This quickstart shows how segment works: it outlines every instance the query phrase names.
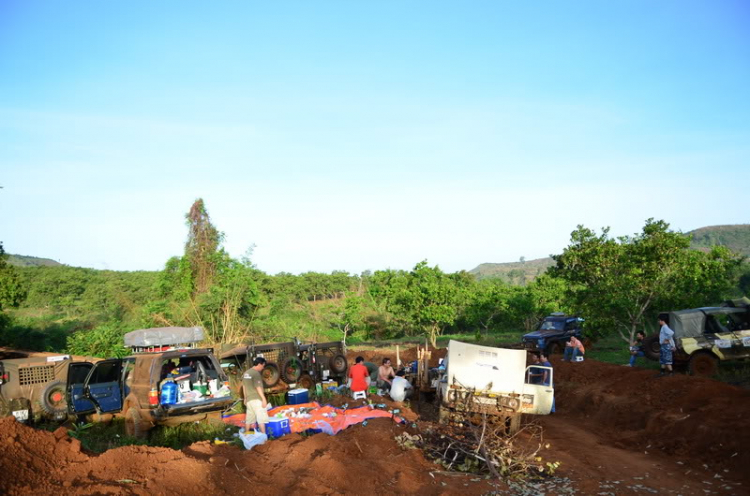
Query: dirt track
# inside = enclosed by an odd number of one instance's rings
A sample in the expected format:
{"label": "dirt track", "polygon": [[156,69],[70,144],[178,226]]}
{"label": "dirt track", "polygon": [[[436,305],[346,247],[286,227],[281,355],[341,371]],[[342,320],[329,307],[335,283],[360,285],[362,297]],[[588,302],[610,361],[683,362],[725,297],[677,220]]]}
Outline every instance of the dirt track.
{"label": "dirt track", "polygon": [[[308,438],[293,434],[248,451],[207,442],[197,443],[181,451],[164,448],[124,447],[97,456],[81,452],[80,445],[62,430],[52,433],[31,429],[9,418],[0,420],[0,494],[35,494],[54,491],[61,494],[341,494],[386,492],[404,494],[484,494],[493,490],[508,490],[505,484],[494,485],[470,475],[441,473],[442,468],[427,460],[419,450],[402,451],[393,436],[413,427],[396,425],[387,419],[374,419],[365,426],[356,425],[331,438],[323,433]],[[750,433],[742,427],[750,409],[750,392],[710,380],[681,376],[655,379],[652,371],[622,367],[590,361],[566,365],[554,360],[558,413],[534,420],[543,427],[544,441],[551,446],[540,454],[547,460],[563,462],[554,481],[528,492],[558,494],[574,490],[584,494],[642,494],[652,492],[676,494],[747,494],[750,475],[744,468],[750,463]],[[372,351],[366,358],[374,361],[381,355]]]}

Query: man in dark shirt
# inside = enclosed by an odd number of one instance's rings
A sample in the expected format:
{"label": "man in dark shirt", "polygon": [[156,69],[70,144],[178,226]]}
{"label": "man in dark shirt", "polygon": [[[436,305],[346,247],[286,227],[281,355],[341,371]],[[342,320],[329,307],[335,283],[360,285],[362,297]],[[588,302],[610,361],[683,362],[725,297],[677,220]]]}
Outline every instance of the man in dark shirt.
{"label": "man in dark shirt", "polygon": [[264,393],[264,386],[261,374],[267,361],[262,357],[256,357],[253,361],[253,366],[243,373],[243,385],[246,408],[246,413],[245,432],[249,432],[252,426],[257,422],[258,428],[261,432],[266,433],[266,425],[269,421],[267,411],[267,400]]}

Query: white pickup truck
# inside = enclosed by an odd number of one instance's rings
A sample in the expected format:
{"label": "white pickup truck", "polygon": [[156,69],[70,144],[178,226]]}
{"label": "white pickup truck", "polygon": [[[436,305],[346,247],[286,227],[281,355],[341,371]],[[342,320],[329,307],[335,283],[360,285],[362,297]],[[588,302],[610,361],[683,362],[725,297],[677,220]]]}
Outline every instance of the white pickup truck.
{"label": "white pickup truck", "polygon": [[463,419],[467,414],[486,414],[505,418],[508,434],[514,434],[520,427],[521,413],[543,415],[549,414],[553,403],[553,368],[538,365],[526,366],[527,351],[475,345],[451,340],[448,347],[446,372],[440,379],[437,390],[440,406],[440,420],[444,422]]}

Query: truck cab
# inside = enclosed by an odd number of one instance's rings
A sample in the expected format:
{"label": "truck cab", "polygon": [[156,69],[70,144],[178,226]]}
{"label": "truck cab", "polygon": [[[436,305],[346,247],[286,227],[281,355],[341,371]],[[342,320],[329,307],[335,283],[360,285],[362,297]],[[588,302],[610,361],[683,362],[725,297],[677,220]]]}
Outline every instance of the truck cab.
{"label": "truck cab", "polygon": [[[521,414],[545,415],[550,413],[552,407],[554,393],[552,368],[539,365],[526,366],[527,351],[482,346],[451,340],[448,347],[446,370],[438,385],[438,397],[440,401],[440,417],[442,422],[477,413],[505,417],[509,434],[516,432],[520,427]],[[545,374],[544,380],[538,381],[533,378],[540,372]]]}
{"label": "truck cab", "polygon": [[585,320],[579,317],[566,315],[558,312],[545,317],[536,331],[523,335],[522,342],[525,350],[532,352],[539,352],[544,351],[548,355],[555,353],[561,353],[565,346],[572,336],[582,339],[582,325]]}

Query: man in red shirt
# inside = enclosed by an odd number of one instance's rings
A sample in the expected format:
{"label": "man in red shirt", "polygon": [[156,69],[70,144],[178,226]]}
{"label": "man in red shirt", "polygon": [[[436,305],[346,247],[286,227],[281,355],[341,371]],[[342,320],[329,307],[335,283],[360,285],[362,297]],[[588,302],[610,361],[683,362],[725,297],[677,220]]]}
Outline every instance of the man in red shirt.
{"label": "man in red shirt", "polygon": [[366,391],[369,381],[369,373],[364,363],[364,359],[361,355],[355,358],[355,364],[350,369],[348,374],[351,381],[350,388],[352,392]]}

